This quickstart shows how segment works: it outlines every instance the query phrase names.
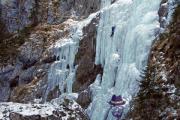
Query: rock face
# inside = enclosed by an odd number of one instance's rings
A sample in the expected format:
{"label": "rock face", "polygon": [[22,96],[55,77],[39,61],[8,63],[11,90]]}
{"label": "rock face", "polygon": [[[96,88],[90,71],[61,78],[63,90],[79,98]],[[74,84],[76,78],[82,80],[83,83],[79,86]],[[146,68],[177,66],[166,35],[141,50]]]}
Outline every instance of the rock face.
{"label": "rock face", "polygon": [[[54,45],[54,43],[62,38],[66,38],[69,34],[71,29],[68,21],[71,20],[78,21],[88,17],[89,14],[98,10],[100,6],[100,0],[65,0],[49,0],[51,1],[43,0],[0,0],[0,10],[1,8],[0,16],[1,20],[0,28],[3,32],[0,33],[0,37],[3,38],[0,42],[0,50],[1,48],[0,57],[0,101],[10,101],[27,103],[30,102],[34,102],[34,99],[41,99],[43,103],[45,98],[44,98],[47,87],[48,72],[50,65],[58,59],[54,54],[52,49],[49,48]],[[57,89],[50,91],[49,96],[47,99],[50,100],[57,97],[61,94]],[[93,27],[89,26],[84,31],[85,33],[95,31],[96,28],[94,24]],[[90,43],[91,39],[89,37],[93,36],[92,41],[95,43],[95,32],[83,39],[89,39]],[[91,53],[90,57],[93,57]],[[95,69],[99,69],[96,66]]]}
{"label": "rock face", "polygon": [[[67,0],[66,1],[62,0],[48,0],[50,1],[44,0],[11,0],[9,1],[5,0],[1,0],[0,3],[0,31],[1,29],[0,35],[1,39],[0,43],[0,47],[2,52],[0,52],[0,62],[5,63],[9,63],[10,59],[15,59],[14,56],[17,56],[17,48],[21,46],[25,41],[25,40],[34,29],[31,29],[38,25],[42,25],[46,24],[51,25],[57,25],[61,24],[68,19],[71,18],[75,20],[79,20],[88,17],[89,14],[98,10],[100,5],[100,0]],[[47,32],[50,27],[46,28],[45,28]],[[60,36],[62,35],[61,33]]]}
{"label": "rock face", "polygon": [[90,24],[83,29],[84,36],[80,42],[78,51],[75,57],[75,64],[79,66],[78,67],[76,73],[76,78],[72,86],[73,92],[79,92],[79,95],[77,101],[83,108],[87,108],[91,101],[91,94],[89,89],[89,85],[93,83],[95,80],[97,75],[100,74],[102,75],[103,71],[103,67],[102,69],[101,65],[95,65],[96,44],[96,32],[97,26],[99,19],[99,15],[98,17],[93,19]]}
{"label": "rock face", "polygon": [[95,30],[96,30],[96,26],[98,23],[98,18],[96,18],[92,20],[91,24],[90,24],[86,27],[83,29],[83,33],[85,33],[83,38],[80,42],[80,43],[79,47],[78,52],[76,55],[75,62],[78,66],[76,74],[76,79],[73,85],[73,91],[76,92],[84,90],[91,84],[93,83],[96,78],[97,74],[102,74],[102,70],[103,71],[100,65],[95,65],[95,61],[96,43],[96,34],[97,34]]}
{"label": "rock face", "polygon": [[141,89],[136,99],[134,100],[133,104],[133,109],[130,113],[131,118],[138,119],[143,119],[152,118],[155,120],[161,119],[164,120],[180,119],[180,108],[179,104],[180,98],[180,70],[179,66],[180,62],[180,41],[179,43],[180,37],[180,6],[178,6],[173,16],[173,19],[171,23],[168,27],[168,29],[165,33],[161,34],[159,40],[158,40],[153,44],[151,52],[149,59],[148,68],[146,72],[145,73],[145,78],[142,82],[141,85]]}
{"label": "rock face", "polygon": [[[69,29],[67,24],[55,25],[49,25],[45,24],[41,26],[36,26],[29,36],[27,36],[26,41],[23,45],[21,45],[18,49],[17,55],[12,62],[12,65],[7,66],[3,67],[2,68],[0,72],[1,80],[1,88],[7,91],[0,91],[0,95],[3,96],[7,96],[5,97],[0,97],[1,102],[2,101],[7,101],[7,100],[19,102],[24,102],[33,101],[34,98],[42,98],[44,94],[44,92],[46,88],[47,79],[47,75],[48,69],[51,63],[55,61],[55,59],[53,55],[51,50],[48,49],[52,44],[60,38],[62,37],[66,37],[68,34]],[[12,91],[10,96],[10,91]]]}
{"label": "rock face", "polygon": [[169,0],[162,0],[158,13],[159,17],[160,27],[163,28],[165,27],[166,23],[166,19],[165,18],[167,17],[168,13],[168,6],[167,1]]}
{"label": "rock face", "polygon": [[87,108],[88,106],[91,102],[91,92],[89,90],[85,90],[81,92],[80,93],[78,96],[77,101],[76,99],[77,103],[79,103],[83,108]]}
{"label": "rock face", "polygon": [[87,17],[89,14],[98,10],[100,5],[100,0],[65,0],[67,1],[61,0],[49,0],[51,1],[43,0],[11,0],[9,1],[5,0],[1,0],[1,14],[2,22],[4,22],[9,32],[14,32],[20,30],[21,30],[25,27],[32,25],[37,25],[38,23],[42,23],[57,24],[61,23],[68,19],[70,17],[76,17],[77,19]]}

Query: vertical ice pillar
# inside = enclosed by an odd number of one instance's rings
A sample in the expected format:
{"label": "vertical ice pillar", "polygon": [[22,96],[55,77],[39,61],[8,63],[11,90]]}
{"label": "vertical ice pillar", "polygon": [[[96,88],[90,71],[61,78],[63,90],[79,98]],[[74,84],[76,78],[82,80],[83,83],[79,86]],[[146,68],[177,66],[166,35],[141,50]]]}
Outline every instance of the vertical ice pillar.
{"label": "vertical ice pillar", "polygon": [[[151,47],[152,41],[156,38],[155,33],[160,29],[158,11],[161,0],[117,0],[115,3],[111,4],[111,0],[102,0],[102,10],[99,24],[97,37],[96,60],[96,64],[101,64],[104,68],[104,72],[99,85],[95,84],[92,85],[92,91],[96,91],[93,95],[93,100],[88,110],[90,109],[89,114],[92,120],[102,120],[106,119],[109,120],[114,119],[109,112],[110,106],[107,104],[113,94],[120,95],[120,94],[128,101],[138,92],[139,86],[137,80],[139,80],[141,71],[145,68],[147,59]],[[112,28],[114,26],[116,27],[113,36],[111,36]]]}

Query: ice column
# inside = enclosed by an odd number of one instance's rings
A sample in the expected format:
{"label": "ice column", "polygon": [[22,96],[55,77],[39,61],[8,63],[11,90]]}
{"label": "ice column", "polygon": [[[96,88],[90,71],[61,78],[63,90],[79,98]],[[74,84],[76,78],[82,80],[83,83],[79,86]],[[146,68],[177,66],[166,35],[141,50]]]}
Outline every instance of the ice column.
{"label": "ice column", "polygon": [[[137,81],[140,79],[140,74],[143,69],[145,69],[147,62],[147,58],[151,47],[152,41],[156,38],[155,34],[160,30],[158,11],[161,0],[117,0],[115,3],[111,4],[111,0],[102,0],[102,10],[100,18],[97,37],[96,60],[96,64],[100,64],[104,67],[104,72],[102,78],[98,76],[96,82],[91,85],[93,96],[93,101],[87,110],[92,120],[109,120],[114,119],[110,113],[110,106],[107,104],[113,94],[119,95],[121,94],[127,101],[127,105],[129,100],[138,92],[139,85]],[[114,36],[111,37],[112,26],[115,26]]]}

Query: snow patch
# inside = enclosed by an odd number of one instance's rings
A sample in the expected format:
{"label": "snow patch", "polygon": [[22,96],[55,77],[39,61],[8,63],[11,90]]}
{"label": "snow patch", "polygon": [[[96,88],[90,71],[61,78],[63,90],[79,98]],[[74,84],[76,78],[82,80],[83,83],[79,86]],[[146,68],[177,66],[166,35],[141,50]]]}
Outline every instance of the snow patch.
{"label": "snow patch", "polygon": [[160,76],[162,76],[162,80],[167,81],[167,76],[165,71],[161,71],[163,72],[160,72]]}
{"label": "snow patch", "polygon": [[52,115],[54,110],[56,110],[53,108],[55,107],[49,104],[23,104],[10,102],[8,103],[4,102],[6,103],[0,103],[0,119],[5,119],[9,120],[10,119],[5,117],[9,116],[10,112],[13,112],[18,113],[25,116],[37,115],[41,115],[43,117],[47,116]]}

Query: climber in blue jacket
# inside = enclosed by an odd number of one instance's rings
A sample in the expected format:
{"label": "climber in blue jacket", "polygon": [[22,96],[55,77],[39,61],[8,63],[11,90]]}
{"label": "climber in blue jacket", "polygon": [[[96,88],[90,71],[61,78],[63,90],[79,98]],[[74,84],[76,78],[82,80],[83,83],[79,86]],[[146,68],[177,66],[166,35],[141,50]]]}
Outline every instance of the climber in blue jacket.
{"label": "climber in blue jacket", "polygon": [[113,38],[115,30],[115,26],[112,26],[111,38],[112,36]]}

